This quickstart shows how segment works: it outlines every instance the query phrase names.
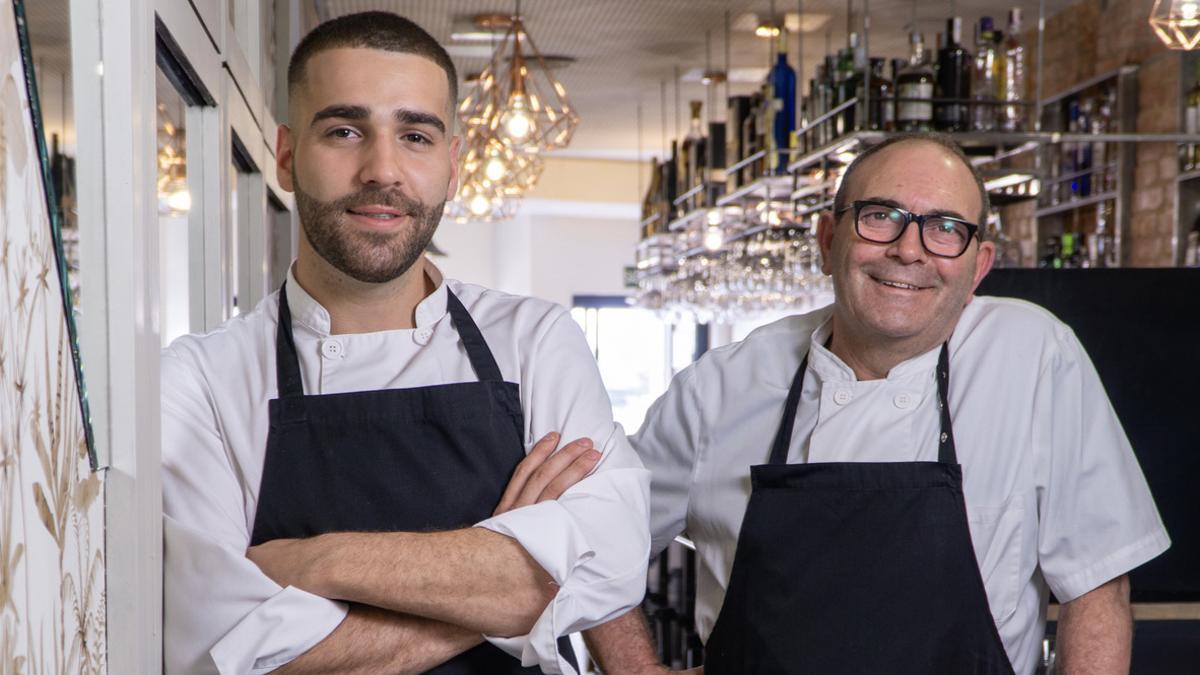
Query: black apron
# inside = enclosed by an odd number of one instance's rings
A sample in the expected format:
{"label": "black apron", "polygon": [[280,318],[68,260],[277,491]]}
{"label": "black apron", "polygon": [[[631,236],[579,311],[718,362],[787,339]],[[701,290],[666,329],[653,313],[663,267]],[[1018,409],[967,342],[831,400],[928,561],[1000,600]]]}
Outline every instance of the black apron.
{"label": "black apron", "polygon": [[[278,538],[300,538],[341,531],[440,531],[466,527],[490,517],[518,463],[524,458],[523,421],[518,384],[504,382],[498,366],[479,329],[456,296],[447,288],[448,311],[479,381],[410,388],[304,396],[285,285],[279,292],[279,321],[276,339],[278,398],[269,402],[270,428],[251,542],[252,546]],[[519,660],[485,642],[428,672],[446,675],[540,673],[538,668],[522,668]]]}
{"label": "black apron", "polygon": [[991,614],[970,536],[947,399],[949,378],[948,347],[943,343],[937,367],[937,389],[941,423],[938,462],[834,463],[787,464],[787,455],[807,365],[806,357],[794,377],[768,464],[751,467],[752,492],[740,532],[729,585],[718,619],[706,644],[705,673],[711,675],[737,673],[890,674],[1013,674]]}

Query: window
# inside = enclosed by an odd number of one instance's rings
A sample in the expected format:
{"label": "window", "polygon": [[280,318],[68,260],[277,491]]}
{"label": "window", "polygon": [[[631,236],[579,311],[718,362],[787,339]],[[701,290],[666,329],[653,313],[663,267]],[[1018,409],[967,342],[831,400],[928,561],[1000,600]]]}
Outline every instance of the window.
{"label": "window", "polygon": [[614,418],[629,433],[634,433],[641,425],[649,407],[665,390],[674,374],[692,362],[695,353],[697,325],[686,318],[674,324],[666,323],[655,311],[626,306],[623,297],[577,296],[570,314],[583,329],[594,356],[612,403]]}

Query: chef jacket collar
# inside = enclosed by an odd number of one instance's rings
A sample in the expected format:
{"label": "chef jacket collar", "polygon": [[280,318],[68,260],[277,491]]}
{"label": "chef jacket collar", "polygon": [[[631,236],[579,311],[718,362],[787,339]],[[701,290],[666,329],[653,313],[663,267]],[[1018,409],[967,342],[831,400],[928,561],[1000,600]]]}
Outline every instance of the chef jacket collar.
{"label": "chef jacket collar", "polygon": [[[857,378],[852,368],[825,346],[832,334],[832,307],[823,322],[812,332],[809,353],[809,365],[812,370],[816,371],[821,381],[855,382]],[[892,381],[931,375],[935,370],[941,345],[939,344],[930,350],[900,363],[891,369],[886,379]]]}
{"label": "chef jacket collar", "polygon": [[[321,336],[330,335],[331,320],[328,311],[306,292],[294,278],[294,263],[288,270],[286,290],[293,322],[301,324]],[[436,323],[447,313],[447,288],[442,273],[429,259],[423,257],[425,274],[435,286],[435,290],[418,304],[415,313],[415,329],[420,329]]]}

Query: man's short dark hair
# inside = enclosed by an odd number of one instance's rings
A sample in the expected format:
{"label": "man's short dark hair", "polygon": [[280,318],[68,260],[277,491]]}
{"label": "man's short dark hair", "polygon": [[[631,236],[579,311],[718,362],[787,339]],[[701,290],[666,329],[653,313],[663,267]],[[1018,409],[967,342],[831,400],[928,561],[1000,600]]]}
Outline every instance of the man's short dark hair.
{"label": "man's short dark hair", "polygon": [[289,95],[304,80],[306,63],[317,53],[334,48],[369,48],[421,56],[435,63],[445,71],[447,77],[451,111],[457,107],[457,74],[454,64],[445,49],[426,31],[410,20],[390,12],[370,11],[342,16],[320,24],[302,39],[293,53],[289,63],[288,74]]}
{"label": "man's short dark hair", "polygon": [[[945,149],[958,158],[970,172],[978,188],[981,202],[981,209],[976,224],[981,225],[981,235],[983,234],[982,227],[986,222],[990,207],[990,202],[982,175],[969,159],[958,144],[945,134],[933,132],[915,132],[892,136],[880,143],[867,149],[852,162],[844,174],[836,194],[833,207],[835,215],[840,214],[847,206],[847,197],[846,192],[852,176],[856,172],[874,155],[888,147],[903,142],[922,141],[935,144]],[[920,171],[921,167],[913,167],[913,171]]]}

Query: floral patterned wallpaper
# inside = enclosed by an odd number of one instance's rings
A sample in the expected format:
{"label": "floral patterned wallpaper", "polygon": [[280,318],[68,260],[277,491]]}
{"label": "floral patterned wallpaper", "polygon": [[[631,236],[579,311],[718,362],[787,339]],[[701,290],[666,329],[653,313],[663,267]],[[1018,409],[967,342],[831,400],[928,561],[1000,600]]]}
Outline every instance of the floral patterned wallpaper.
{"label": "floral patterned wallpaper", "polygon": [[105,588],[102,477],[91,471],[54,247],[24,75],[13,2],[0,0],[0,674],[105,673]]}

